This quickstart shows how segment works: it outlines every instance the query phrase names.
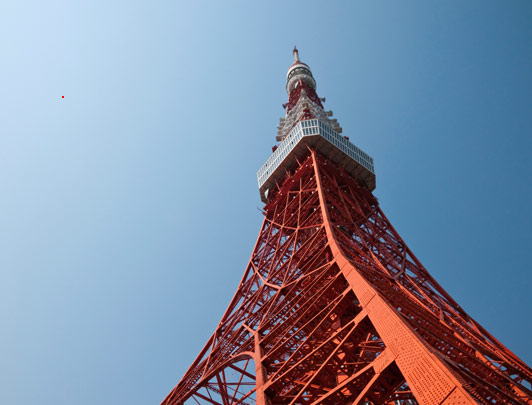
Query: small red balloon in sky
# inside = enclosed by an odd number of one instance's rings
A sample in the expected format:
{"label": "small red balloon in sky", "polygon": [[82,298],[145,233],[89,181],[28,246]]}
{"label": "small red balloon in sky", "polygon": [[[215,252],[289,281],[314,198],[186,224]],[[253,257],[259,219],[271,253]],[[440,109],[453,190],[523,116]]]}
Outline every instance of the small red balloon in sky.
{"label": "small red balloon in sky", "polygon": [[64,98],[64,96],[61,97]]}

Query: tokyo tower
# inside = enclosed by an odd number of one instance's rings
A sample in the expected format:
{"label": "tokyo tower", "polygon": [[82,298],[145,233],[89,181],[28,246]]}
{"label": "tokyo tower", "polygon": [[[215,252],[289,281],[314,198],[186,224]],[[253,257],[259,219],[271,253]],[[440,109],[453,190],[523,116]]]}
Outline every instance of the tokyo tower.
{"label": "tokyo tower", "polygon": [[277,128],[278,146],[257,173],[264,219],[247,268],[234,296],[216,329],[184,376],[163,401],[163,405],[200,404],[260,404],[532,404],[532,370],[464,311],[432,277],[410,250],[385,216],[372,192],[376,188],[373,159],[348,140],[331,111],[326,111],[316,92],[316,83],[309,66],[299,60],[298,50],[294,49],[294,62],[288,69],[286,114]]}

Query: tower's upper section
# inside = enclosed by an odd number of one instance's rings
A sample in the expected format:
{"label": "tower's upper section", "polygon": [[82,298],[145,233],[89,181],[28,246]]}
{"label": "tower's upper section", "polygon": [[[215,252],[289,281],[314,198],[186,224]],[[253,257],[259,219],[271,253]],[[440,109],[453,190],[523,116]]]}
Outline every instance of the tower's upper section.
{"label": "tower's upper section", "polygon": [[308,65],[300,61],[298,51],[295,46],[293,51],[294,59],[294,63],[290,67],[287,73],[287,79],[286,88],[288,95],[295,88],[299,81],[301,81],[305,83],[314,90],[316,89],[316,83],[314,79],[311,71]]}
{"label": "tower's upper section", "polygon": [[278,146],[274,147],[274,151],[257,174],[262,201],[267,202],[268,196],[285,176],[286,172],[292,169],[297,163],[298,159],[308,152],[308,146],[315,148],[334,162],[343,166],[345,170],[371,191],[375,189],[375,176],[372,158],[350,142],[348,137],[341,135],[342,129],[336,119],[332,118],[332,111],[325,111],[323,105],[325,98],[319,98],[316,92],[316,82],[309,66],[300,60],[298,49],[294,48],[294,62],[288,70],[287,75],[286,89],[289,96],[288,102],[282,106],[286,109],[286,116],[281,118],[277,130],[276,140],[281,142]]}
{"label": "tower's upper section", "polygon": [[[288,70],[287,75],[286,88],[289,98],[287,103],[282,105],[286,110],[286,117],[280,119],[280,123],[277,129],[277,140],[282,141],[288,134],[297,122],[304,118],[322,116],[326,119],[326,113],[323,109],[324,98],[320,99],[316,92],[316,82],[309,66],[300,60],[298,50],[294,47],[293,53],[294,61]],[[337,127],[340,133],[341,129],[335,120],[331,120]]]}

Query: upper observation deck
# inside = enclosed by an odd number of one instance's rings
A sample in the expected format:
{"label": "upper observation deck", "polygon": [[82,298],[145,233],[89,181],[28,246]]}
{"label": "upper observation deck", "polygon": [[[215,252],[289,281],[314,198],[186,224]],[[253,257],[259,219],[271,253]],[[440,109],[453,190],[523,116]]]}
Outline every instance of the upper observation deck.
{"label": "upper observation deck", "polygon": [[373,161],[371,157],[330,127],[327,122],[316,118],[299,121],[280,144],[257,173],[258,184],[262,201],[267,203],[268,191],[283,179],[287,170],[291,170],[308,151],[307,146],[313,147],[332,161],[344,167],[347,173],[356,178],[371,191],[375,190],[376,182]]}

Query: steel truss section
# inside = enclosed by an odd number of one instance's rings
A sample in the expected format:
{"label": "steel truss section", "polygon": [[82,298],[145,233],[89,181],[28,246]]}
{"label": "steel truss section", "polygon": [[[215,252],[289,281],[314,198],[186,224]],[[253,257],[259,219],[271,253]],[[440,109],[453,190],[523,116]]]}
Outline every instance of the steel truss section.
{"label": "steel truss section", "polygon": [[195,404],[431,404],[532,404],[532,370],[469,316],[428,273],[388,221],[374,196],[345,171],[309,147],[308,154],[269,197],[264,210],[265,217],[249,263],[235,295],[212,336],[182,379],[164,401],[162,405]]}

